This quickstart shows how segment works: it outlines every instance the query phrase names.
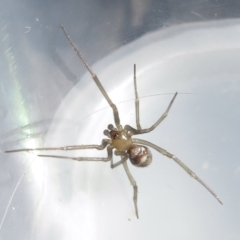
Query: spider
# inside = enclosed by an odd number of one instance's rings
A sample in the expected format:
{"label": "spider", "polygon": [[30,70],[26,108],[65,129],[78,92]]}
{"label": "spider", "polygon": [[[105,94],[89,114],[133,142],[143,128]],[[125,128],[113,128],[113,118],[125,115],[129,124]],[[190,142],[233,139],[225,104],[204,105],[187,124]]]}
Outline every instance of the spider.
{"label": "spider", "polygon": [[[9,150],[5,153],[9,153],[25,151],[32,151],[36,150],[40,151],[47,150],[60,150],[67,151],[72,150],[93,149],[102,150],[107,148],[107,157],[103,158],[91,157],[72,157],[52,155],[47,155],[39,154],[38,157],[46,157],[68,159],[78,161],[92,161],[111,162],[111,168],[114,168],[122,164],[129,180],[133,188],[133,199],[136,217],[139,218],[137,202],[138,196],[138,187],[136,182],[130,172],[127,163],[128,158],[134,166],[141,167],[145,167],[152,163],[152,155],[149,146],[174,161],[188,173],[192,177],[200,183],[204,187],[217,199],[220,204],[223,204],[214,191],[206,184],[187,166],[174,155],[162,148],[152,143],[142,139],[132,138],[132,136],[151,132],[166,118],[178,93],[175,93],[166,110],[162,115],[151,127],[144,129],[140,126],[139,107],[139,102],[136,78],[136,66],[134,63],[134,80],[135,102],[136,124],[137,128],[134,128],[129,125],[125,125],[123,129],[121,124],[118,110],[115,104],[111,100],[97,76],[85,60],[83,56],[62,25],[61,28],[68,41],[83,63],[102,94],[112,109],[115,125],[109,124],[103,133],[108,139],[103,139],[101,145],[81,145],[46,148],[38,148]],[[116,156],[120,156],[121,160],[113,164],[113,150],[115,149],[114,153]]]}

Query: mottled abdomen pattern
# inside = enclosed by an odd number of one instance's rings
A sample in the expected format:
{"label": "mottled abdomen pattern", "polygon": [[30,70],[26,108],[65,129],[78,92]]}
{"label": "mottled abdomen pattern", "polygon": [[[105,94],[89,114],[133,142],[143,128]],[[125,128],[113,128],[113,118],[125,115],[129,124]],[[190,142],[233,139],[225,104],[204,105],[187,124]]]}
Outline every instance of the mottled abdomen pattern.
{"label": "mottled abdomen pattern", "polygon": [[145,167],[149,165],[152,161],[152,155],[149,149],[146,147],[145,146],[132,144],[130,148],[128,149],[127,153],[129,154],[129,158],[131,162],[134,166],[141,167]]}

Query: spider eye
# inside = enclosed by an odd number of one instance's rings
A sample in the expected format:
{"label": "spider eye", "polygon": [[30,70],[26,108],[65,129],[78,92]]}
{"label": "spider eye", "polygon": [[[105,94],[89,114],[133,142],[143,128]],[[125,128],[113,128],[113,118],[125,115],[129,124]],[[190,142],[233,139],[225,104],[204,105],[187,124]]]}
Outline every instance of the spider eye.
{"label": "spider eye", "polygon": [[115,139],[119,137],[119,134],[117,133],[115,133],[113,137],[113,139]]}

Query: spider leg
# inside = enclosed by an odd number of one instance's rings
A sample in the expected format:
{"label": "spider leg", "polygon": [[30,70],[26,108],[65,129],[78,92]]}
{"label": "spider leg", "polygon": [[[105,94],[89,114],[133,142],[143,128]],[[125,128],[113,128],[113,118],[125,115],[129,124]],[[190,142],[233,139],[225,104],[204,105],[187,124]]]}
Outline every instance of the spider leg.
{"label": "spider leg", "polygon": [[[136,182],[132,176],[130,172],[126,161],[125,160],[122,164],[128,177],[130,182],[133,187],[134,192],[133,199],[134,204],[135,208],[135,212],[138,219],[139,218],[138,211],[137,203],[138,187],[136,183]],[[122,155],[122,161],[124,157]]]}
{"label": "spider leg", "polygon": [[98,161],[107,162],[112,160],[112,147],[108,146],[107,151],[108,152],[108,156],[105,158],[89,157],[71,157],[55,155],[48,155],[40,154],[36,156],[43,157],[57,158],[73,160],[78,161]]}
{"label": "spider leg", "polygon": [[133,143],[146,145],[154,149],[164,155],[173,160],[181,167],[192,177],[197,181],[204,187],[216,198],[219,203],[223,205],[222,201],[219,198],[215,192],[205,183],[188,167],[181,161],[175,156],[164,149],[152,143],[145,140],[139,139],[132,139],[132,141]]}
{"label": "spider leg", "polygon": [[137,88],[136,73],[136,64],[134,64],[134,83],[135,99],[135,107],[136,121],[136,125],[138,130],[142,129],[141,128],[140,122],[139,109],[139,101]]}
{"label": "spider leg", "polygon": [[8,150],[4,152],[7,153],[20,152],[25,151],[37,151],[60,150],[66,151],[73,150],[93,149],[102,150],[110,143],[109,140],[110,139],[103,139],[101,145],[84,145],[66,146],[62,147],[44,148],[30,148],[22,149]]}
{"label": "spider leg", "polygon": [[85,60],[82,54],[72,40],[68,34],[63,26],[61,26],[61,28],[68,41],[78,56],[82,61],[85,66],[91,75],[97,86],[105,98],[112,109],[113,111],[114,118],[115,124],[119,130],[122,130],[122,128],[120,124],[120,120],[118,110],[116,106],[111,100],[107,93],[103,87],[97,76],[90,67]]}
{"label": "spider leg", "polygon": [[132,135],[142,134],[150,132],[156,128],[167,116],[169,111],[170,111],[170,109],[178,93],[176,92],[174,95],[174,96],[168,106],[166,110],[162,115],[150,128],[144,129],[136,129],[128,125],[127,125],[123,128],[126,129],[128,131],[132,133]]}
{"label": "spider leg", "polygon": [[113,159],[111,159],[111,167],[112,169],[120,165],[121,164],[122,164],[128,160],[128,156],[126,153],[124,156],[123,154],[121,160],[116,163],[113,163]]}

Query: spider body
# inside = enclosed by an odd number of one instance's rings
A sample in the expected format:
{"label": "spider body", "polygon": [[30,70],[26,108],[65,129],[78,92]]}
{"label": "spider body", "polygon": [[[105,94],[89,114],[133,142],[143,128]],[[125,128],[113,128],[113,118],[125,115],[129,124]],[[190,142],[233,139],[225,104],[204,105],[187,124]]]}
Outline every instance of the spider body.
{"label": "spider body", "polygon": [[[134,166],[141,167],[145,167],[149,165],[152,161],[152,155],[150,150],[146,146],[135,144],[132,143],[132,136],[130,131],[130,135],[125,126],[124,130],[119,131],[115,129],[111,123],[107,128],[111,131],[106,130],[104,131],[104,135],[108,136],[111,140],[110,141],[110,145],[111,147],[116,149],[115,154],[120,156],[126,154],[127,154],[129,159]],[[121,125],[119,129],[122,129]]]}
{"label": "spider body", "polygon": [[[136,75],[136,66],[134,63],[134,79],[135,101],[136,123],[137,129],[127,125],[122,128],[117,107],[111,100],[97,76],[92,70],[85,60],[83,56],[71,39],[62,25],[61,27],[68,41],[83,63],[106,100],[113,111],[113,116],[116,128],[111,124],[109,124],[107,129],[102,133],[109,138],[107,139],[103,139],[101,145],[82,145],[58,147],[42,148],[9,150],[4,152],[8,153],[26,151],[37,151],[60,150],[66,151],[88,149],[93,149],[102,150],[107,148],[107,157],[103,158],[91,157],[72,157],[57,155],[50,155],[40,154],[37,156],[43,157],[60,158],[78,161],[93,161],[110,162],[112,169],[122,164],[133,189],[133,201],[137,218],[139,217],[137,204],[138,188],[137,184],[130,172],[127,163],[128,158],[134,166],[141,167],[146,167],[152,162],[152,155],[148,147],[153,148],[153,149],[172,160],[176,163],[193,178],[209,191],[218,201],[221,205],[222,202],[212,189],[206,184],[186,165],[174,155],[162,148],[148,141],[136,138],[132,138],[131,136],[143,134],[153,131],[167,116],[178,93],[175,93],[166,110],[156,122],[151,127],[143,129],[140,124],[139,109],[139,102],[137,90]],[[116,163],[113,163],[113,151],[115,148],[114,154],[121,157],[120,161]]]}

